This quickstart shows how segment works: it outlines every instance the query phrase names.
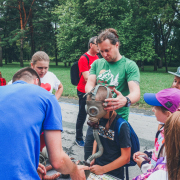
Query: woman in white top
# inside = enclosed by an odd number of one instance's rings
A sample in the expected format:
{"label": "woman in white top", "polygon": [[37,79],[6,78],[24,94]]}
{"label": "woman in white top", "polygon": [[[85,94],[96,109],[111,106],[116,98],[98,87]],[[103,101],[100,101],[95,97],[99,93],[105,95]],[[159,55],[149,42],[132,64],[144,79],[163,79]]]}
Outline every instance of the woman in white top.
{"label": "woman in white top", "polygon": [[31,68],[33,68],[37,72],[40,77],[41,81],[41,87],[42,87],[47,90],[51,92],[51,94],[54,88],[56,90],[55,95],[57,99],[57,100],[61,97],[63,90],[63,86],[59,79],[57,78],[55,74],[49,71],[48,72],[49,66],[49,62],[50,60],[48,55],[43,51],[38,51],[32,56],[31,63]]}
{"label": "woman in white top", "polygon": [[[38,74],[40,78],[41,82],[41,87],[52,93],[53,89],[55,89],[55,95],[57,99],[57,100],[61,97],[63,90],[63,86],[59,79],[57,78],[55,74],[49,71],[48,72],[49,66],[49,62],[50,60],[48,55],[43,51],[38,51],[32,56],[31,63],[31,68],[33,68]],[[45,142],[43,132],[40,137],[40,152],[45,146]]]}

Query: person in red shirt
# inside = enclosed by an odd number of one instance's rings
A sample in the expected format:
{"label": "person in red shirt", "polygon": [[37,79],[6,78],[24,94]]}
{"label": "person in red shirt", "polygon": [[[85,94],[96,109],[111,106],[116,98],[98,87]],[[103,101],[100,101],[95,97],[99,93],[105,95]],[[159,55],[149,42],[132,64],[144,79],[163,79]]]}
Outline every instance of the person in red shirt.
{"label": "person in red shirt", "polygon": [[85,93],[85,86],[88,79],[90,69],[93,62],[99,58],[97,55],[98,52],[99,54],[99,50],[96,43],[97,36],[93,36],[95,37],[90,38],[88,45],[88,51],[80,57],[79,62],[78,60],[79,74],[80,79],[77,87],[77,94],[79,98],[79,112],[77,117],[76,128],[76,139],[75,141],[78,146],[83,147],[84,147],[83,132],[83,126],[86,119],[86,114],[87,116],[85,109],[86,101],[86,97],[83,97]]}
{"label": "person in red shirt", "polygon": [[4,77],[3,79],[1,72],[0,73],[0,86],[2,86],[6,85],[6,81]]}

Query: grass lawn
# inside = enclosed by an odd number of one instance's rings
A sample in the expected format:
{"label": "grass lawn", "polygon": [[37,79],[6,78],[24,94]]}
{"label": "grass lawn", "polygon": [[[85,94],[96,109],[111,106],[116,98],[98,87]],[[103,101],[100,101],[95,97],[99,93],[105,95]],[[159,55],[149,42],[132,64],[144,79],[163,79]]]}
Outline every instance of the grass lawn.
{"label": "grass lawn", "polygon": [[[134,105],[137,106],[141,108],[147,108],[151,107],[147,105],[146,104],[143,99],[143,94],[147,92],[154,93],[156,93],[161,90],[167,88],[171,87],[174,77],[174,76],[168,73],[165,73],[165,68],[160,69],[156,72],[153,71],[153,67],[151,66],[145,66],[143,73],[142,71],[140,72],[141,76],[140,81],[141,97],[139,102]],[[66,67],[61,63],[60,62],[58,66],[55,66],[55,63],[51,62],[49,70],[53,72],[60,80],[62,83],[64,88],[63,95],[64,96],[72,97],[77,98],[76,90],[76,86],[72,86],[70,79],[70,67]],[[6,80],[8,83],[12,78],[13,74],[18,70],[20,69],[20,67],[19,63],[13,63],[11,64],[3,65],[3,67],[0,67],[0,71],[2,72],[2,75]],[[168,70],[176,73],[177,67],[169,67]],[[24,62],[24,67],[29,66],[30,62]]]}

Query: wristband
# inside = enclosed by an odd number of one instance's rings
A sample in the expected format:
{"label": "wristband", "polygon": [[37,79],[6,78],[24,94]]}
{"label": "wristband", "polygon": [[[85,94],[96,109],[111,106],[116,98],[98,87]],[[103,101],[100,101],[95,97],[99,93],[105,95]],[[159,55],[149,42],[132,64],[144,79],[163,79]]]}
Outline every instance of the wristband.
{"label": "wristband", "polygon": [[124,107],[129,107],[131,104],[131,102],[129,98],[128,97],[124,97],[128,100],[127,101]]}

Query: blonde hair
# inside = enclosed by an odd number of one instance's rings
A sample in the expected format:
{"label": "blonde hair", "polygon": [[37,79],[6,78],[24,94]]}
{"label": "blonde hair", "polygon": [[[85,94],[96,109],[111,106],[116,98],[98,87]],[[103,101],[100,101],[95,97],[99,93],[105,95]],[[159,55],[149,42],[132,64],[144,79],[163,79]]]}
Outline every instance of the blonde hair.
{"label": "blonde hair", "polygon": [[167,160],[168,178],[170,180],[179,180],[180,178],[180,111],[176,111],[169,117],[165,124],[164,130],[165,144]]}
{"label": "blonde hair", "polygon": [[34,66],[37,62],[38,61],[48,61],[49,63],[50,60],[48,55],[46,55],[48,54],[43,51],[38,51],[35,53],[34,54],[32,57],[31,62]]}

